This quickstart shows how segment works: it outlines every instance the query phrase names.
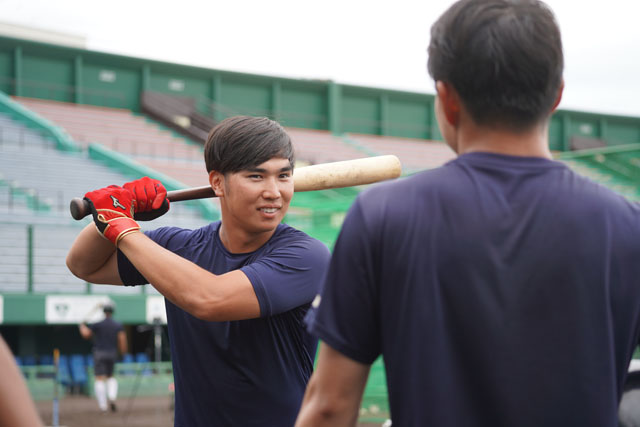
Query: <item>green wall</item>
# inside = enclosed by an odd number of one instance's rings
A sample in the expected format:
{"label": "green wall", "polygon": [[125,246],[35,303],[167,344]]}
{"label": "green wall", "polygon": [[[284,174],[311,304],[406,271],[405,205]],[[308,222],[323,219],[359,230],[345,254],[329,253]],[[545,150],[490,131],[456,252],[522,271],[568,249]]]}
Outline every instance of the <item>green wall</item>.
{"label": "green wall", "polygon": [[287,82],[275,82],[273,90],[275,97],[275,102],[276,112],[275,116],[284,126],[317,129],[328,129],[328,121],[327,116],[328,106],[326,92],[326,86],[321,84],[309,85],[299,84]]}
{"label": "green wall", "polygon": [[381,111],[379,99],[374,91],[350,87],[343,87],[342,94],[342,104],[341,108],[342,114],[342,131],[349,132],[369,134],[380,134],[381,126]]}
{"label": "green wall", "polygon": [[81,88],[81,98],[78,102],[94,105],[125,108],[135,110],[139,110],[139,94],[141,89],[142,75],[140,70],[123,66],[117,67],[87,58],[82,63],[82,75],[79,83]]}
{"label": "green wall", "polygon": [[[200,111],[219,120],[235,114],[265,115],[278,120],[287,126],[329,130],[337,135],[346,132],[377,134],[402,137],[440,139],[433,110],[433,95],[340,84],[332,81],[294,79],[224,71],[104,53],[41,43],[0,36],[0,90],[9,94],[129,109],[135,111],[140,110],[139,95],[145,89],[195,98]],[[551,150],[567,150],[572,136],[590,137],[604,140],[611,145],[627,144],[640,142],[640,118],[596,114],[563,110],[554,114],[549,131]]]}
{"label": "green wall", "polygon": [[164,70],[155,72],[154,69],[150,69],[150,82],[149,89],[155,91],[175,95],[189,97],[197,97],[206,96],[211,90],[211,80],[205,76],[183,75],[177,70]]}
{"label": "green wall", "polygon": [[223,111],[223,117],[236,114],[241,114],[270,115],[272,100],[272,94],[271,87],[268,81],[227,78],[222,85],[218,103],[222,105],[226,111]]}
{"label": "green wall", "polygon": [[24,54],[22,57],[22,72],[21,79],[24,83],[22,91],[23,96],[39,98],[53,99],[58,101],[71,102],[75,102],[74,93],[74,71],[73,62],[65,58],[56,58],[55,56],[43,55],[34,55]]}
{"label": "green wall", "polygon": [[439,138],[439,133],[436,132],[437,125],[433,111],[433,104],[429,103],[423,103],[419,100],[406,99],[408,100],[390,100],[388,109],[389,115],[386,122],[388,127],[388,133],[394,135],[405,137],[427,139],[434,138]]}
{"label": "green wall", "polygon": [[9,93],[13,90],[11,82],[13,78],[13,57],[12,59],[13,51],[10,49],[6,48],[4,49],[0,49],[0,91],[7,93]]}

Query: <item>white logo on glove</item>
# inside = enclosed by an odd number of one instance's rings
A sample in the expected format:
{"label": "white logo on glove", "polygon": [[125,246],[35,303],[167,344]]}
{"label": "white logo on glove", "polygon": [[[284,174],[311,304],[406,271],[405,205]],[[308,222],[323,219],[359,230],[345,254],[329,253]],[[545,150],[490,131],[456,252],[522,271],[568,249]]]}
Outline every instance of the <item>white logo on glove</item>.
{"label": "white logo on glove", "polygon": [[112,195],[110,195],[111,198],[113,202],[113,206],[115,207],[119,207],[123,209],[124,210],[126,210],[126,207],[121,204],[118,200],[117,198]]}

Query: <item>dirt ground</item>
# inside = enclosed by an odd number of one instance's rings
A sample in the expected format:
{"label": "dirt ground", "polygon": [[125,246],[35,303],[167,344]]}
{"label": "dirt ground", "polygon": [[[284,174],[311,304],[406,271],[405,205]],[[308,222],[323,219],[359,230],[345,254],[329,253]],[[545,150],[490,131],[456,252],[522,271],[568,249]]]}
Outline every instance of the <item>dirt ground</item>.
{"label": "dirt ground", "polygon": [[[85,396],[69,396],[59,400],[59,426],[74,427],[173,427],[173,411],[170,407],[171,402],[169,397],[137,397],[133,399],[117,399],[117,412],[100,413],[95,400]],[[40,401],[35,403],[45,426],[52,426],[52,401]],[[381,423],[359,423],[358,427],[380,427]]]}
{"label": "dirt ground", "polygon": [[[98,408],[97,403],[94,399],[84,396],[69,396],[59,400],[59,425],[69,427],[173,427],[173,411],[170,407],[169,397],[137,397],[133,399],[117,399],[117,412],[102,413]],[[46,426],[52,426],[52,401],[38,401],[36,405],[39,413]]]}

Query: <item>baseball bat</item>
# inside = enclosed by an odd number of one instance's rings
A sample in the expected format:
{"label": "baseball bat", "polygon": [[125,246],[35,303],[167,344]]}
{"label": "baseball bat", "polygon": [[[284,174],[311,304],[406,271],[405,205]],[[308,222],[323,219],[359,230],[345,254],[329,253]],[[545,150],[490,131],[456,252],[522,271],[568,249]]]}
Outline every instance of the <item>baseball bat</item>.
{"label": "baseball bat", "polygon": [[[358,159],[313,165],[295,169],[293,176],[294,186],[294,191],[298,192],[322,190],[369,184],[399,177],[401,173],[401,163],[395,155],[385,155]],[[167,198],[172,202],[216,197],[213,190],[210,186],[203,186],[179,190],[167,191]],[[73,198],[70,204],[71,215],[74,219],[79,220],[90,214],[89,204],[81,198]]]}

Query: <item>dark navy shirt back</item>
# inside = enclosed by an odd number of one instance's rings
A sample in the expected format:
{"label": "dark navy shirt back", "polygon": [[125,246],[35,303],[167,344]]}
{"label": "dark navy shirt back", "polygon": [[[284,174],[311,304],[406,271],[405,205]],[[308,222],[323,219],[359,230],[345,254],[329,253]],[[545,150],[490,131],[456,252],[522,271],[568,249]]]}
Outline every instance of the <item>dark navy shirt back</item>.
{"label": "dark navy shirt back", "polygon": [[123,331],[123,327],[121,323],[116,321],[110,317],[106,317],[104,320],[88,325],[93,334],[93,346],[94,350],[117,353],[117,336],[118,332]]}
{"label": "dark navy shirt back", "polygon": [[640,208],[607,189],[577,175],[561,163],[544,159],[474,153],[466,154],[440,168],[373,188],[360,195],[346,218],[334,252],[318,311],[309,313],[310,330],[346,356],[368,365],[382,353],[386,369],[393,426],[617,426],[617,409],[630,358],[638,342],[640,319]]}
{"label": "dark navy shirt back", "polygon": [[[209,322],[198,319],[166,300],[169,335],[176,388],[175,427],[212,426],[289,426],[294,424],[307,382],[312,372],[317,342],[303,327],[303,319],[312,300],[318,291],[329,260],[329,251],[322,243],[291,227],[281,224],[267,243],[253,253],[235,254],[228,252],[218,237],[219,221],[194,231],[175,228],[162,228],[146,234],[162,246],[217,275],[241,268],[253,285],[260,307],[262,317],[255,319],[224,322]],[[118,264],[124,284],[139,284],[147,282],[120,252]]]}

